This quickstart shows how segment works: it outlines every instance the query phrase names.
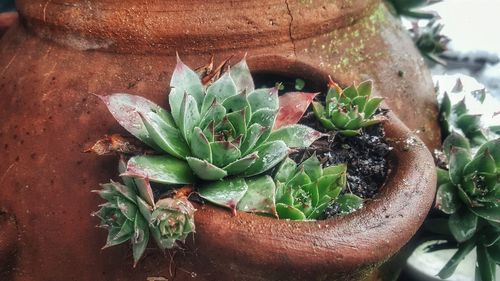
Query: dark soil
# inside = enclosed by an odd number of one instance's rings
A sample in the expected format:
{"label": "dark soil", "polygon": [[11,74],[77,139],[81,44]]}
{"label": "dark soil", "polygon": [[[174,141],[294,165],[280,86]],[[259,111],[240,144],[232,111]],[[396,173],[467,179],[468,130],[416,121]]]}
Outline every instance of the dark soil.
{"label": "dark soil", "polygon": [[[330,136],[328,139],[324,138],[317,141],[310,147],[299,151],[290,156],[297,162],[305,160],[316,151],[317,155],[324,167],[336,164],[346,163],[348,168],[347,185],[345,192],[350,192],[364,199],[369,199],[374,197],[378,192],[384,183],[388,170],[387,156],[391,148],[384,140],[385,136],[384,128],[380,123],[363,129],[359,136],[351,137],[345,137],[341,135],[330,132]],[[322,127],[316,120],[311,112],[308,112],[300,122],[304,124],[326,133]],[[330,218],[338,213],[338,206],[334,203],[326,209],[323,218]],[[384,112],[379,112],[379,114],[384,114]]]}

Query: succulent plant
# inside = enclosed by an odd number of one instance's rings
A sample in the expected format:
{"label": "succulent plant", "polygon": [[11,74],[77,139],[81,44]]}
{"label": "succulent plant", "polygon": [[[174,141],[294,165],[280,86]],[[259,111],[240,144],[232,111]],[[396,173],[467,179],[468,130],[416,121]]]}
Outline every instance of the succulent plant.
{"label": "succulent plant", "polygon": [[449,216],[447,223],[450,239],[458,242],[458,250],[452,258],[439,273],[440,278],[449,278],[463,258],[476,247],[478,260],[476,267],[477,275],[482,277],[478,280],[495,280],[495,263],[499,265],[500,247],[500,139],[489,141],[481,146],[473,158],[471,154],[469,140],[457,133],[453,132],[445,140],[443,144],[444,152],[449,160],[449,170],[438,169],[438,189],[436,199],[437,207]]}
{"label": "succulent plant", "polygon": [[[453,106],[447,92],[445,92],[440,103],[440,119],[441,133],[444,140],[449,136],[452,130],[460,130],[468,140],[472,146],[478,146],[485,143],[487,139],[481,128],[481,115],[475,114],[469,114],[466,104],[464,99],[454,105]],[[459,83],[458,79],[457,83]]]}
{"label": "succulent plant", "polygon": [[[205,85],[197,74],[178,59],[170,84],[171,88],[169,99],[170,112],[142,97],[125,94],[117,94],[101,97],[120,124],[132,134],[164,156],[146,155],[133,157],[129,162],[127,174],[148,178],[152,181],[170,184],[181,184],[192,183],[195,179],[191,173],[203,180],[219,180],[227,176],[241,176],[248,177],[260,174],[270,169],[286,157],[290,147],[307,147],[323,134],[303,125],[286,123],[276,127],[276,122],[280,107],[277,88],[255,89],[245,58],[209,85]],[[306,93],[293,93],[298,97],[311,95]]]}
{"label": "succulent plant", "polygon": [[372,117],[383,99],[379,97],[370,98],[372,91],[372,81],[364,81],[357,86],[353,85],[342,90],[335,82],[330,81],[329,88],[324,105],[319,102],[313,102],[313,110],[316,117],[327,130],[335,130],[346,136],[354,136],[360,134],[361,128],[369,126],[380,122],[381,120]]}
{"label": "succulent plant", "polygon": [[318,219],[323,213],[326,208],[335,201],[340,206],[340,213],[349,213],[361,207],[363,200],[355,195],[351,194],[341,194],[346,185],[346,178],[347,166],[344,164],[332,166],[322,169],[320,163],[315,154],[314,154],[298,166],[292,159],[286,158],[278,168],[274,178],[276,186],[276,208],[279,219],[304,220],[311,220]]}
{"label": "succulent plant", "polygon": [[[147,179],[139,178],[122,177],[124,184],[112,181],[102,185],[102,189],[94,191],[108,202],[101,205],[99,210],[91,214],[100,218],[102,222],[99,226],[109,230],[105,248],[117,245],[128,241],[132,243],[134,267],[143,254],[149,241],[151,234],[161,249],[171,248],[175,246],[177,241],[184,241],[187,235],[195,230],[193,219],[195,209],[185,197],[162,199],[155,203],[151,187]],[[119,167],[120,173],[125,170],[125,162],[120,158]]]}
{"label": "succulent plant", "polygon": [[188,235],[195,230],[194,217],[194,213],[196,210],[185,196],[179,198],[164,198],[157,201],[155,208],[151,215],[150,222],[152,225],[152,234],[160,248],[165,249],[174,247],[177,241],[182,241],[183,243]]}
{"label": "succulent plant", "polygon": [[414,10],[416,9],[443,1],[441,0],[387,0],[391,5],[395,14],[412,18],[421,19],[433,19],[437,17],[437,14],[434,12],[427,12],[419,10]]}
{"label": "succulent plant", "polygon": [[445,65],[447,63],[438,56],[447,50],[447,46],[450,40],[447,36],[441,34],[441,31],[444,25],[436,22],[435,20],[431,20],[423,27],[419,27],[418,23],[415,23],[410,31],[415,44],[423,56],[433,62]]}

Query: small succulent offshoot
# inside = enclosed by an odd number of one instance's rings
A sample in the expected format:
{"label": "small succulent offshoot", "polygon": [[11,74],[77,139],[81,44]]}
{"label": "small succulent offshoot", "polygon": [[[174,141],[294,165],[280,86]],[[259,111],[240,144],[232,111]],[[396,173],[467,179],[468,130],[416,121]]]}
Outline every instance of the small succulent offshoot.
{"label": "small succulent offshoot", "polygon": [[460,134],[453,132],[446,139],[442,145],[449,162],[449,170],[438,169],[438,189],[436,197],[437,207],[444,213],[449,215],[448,227],[451,238],[458,242],[458,250],[451,259],[439,273],[440,278],[447,278],[452,275],[458,265],[475,246],[477,251],[477,260],[476,271],[481,280],[495,280],[495,264],[500,264],[500,139],[489,141],[483,144],[474,156],[471,156],[470,145],[468,140]]}
{"label": "small succulent offshoot", "polygon": [[370,98],[372,91],[372,81],[364,81],[357,86],[353,85],[343,89],[336,83],[330,80],[329,87],[324,106],[321,102],[313,102],[313,110],[316,117],[325,128],[329,130],[335,130],[345,136],[355,136],[360,134],[362,128],[379,123],[381,120],[373,117],[383,98],[377,97]]}
{"label": "small succulent offshoot", "polygon": [[[92,214],[101,219],[100,227],[109,230],[106,244],[103,248],[114,246],[130,241],[132,245],[134,262],[135,266],[143,254],[152,235],[159,247],[163,250],[175,247],[178,241],[184,242],[188,234],[195,231],[194,218],[195,209],[185,196],[180,196],[176,198],[166,198],[155,202],[152,190],[148,180],[140,178],[122,177],[124,184],[112,181],[102,185],[102,189],[94,191],[108,202],[100,205],[100,209]],[[120,173],[125,170],[125,162],[120,159],[119,166]]]}
{"label": "small succulent offshoot", "polygon": [[[440,121],[441,133],[444,139],[454,130],[460,130],[469,141],[471,146],[478,146],[487,142],[487,138],[481,127],[481,115],[477,114],[470,114],[464,99],[454,105],[453,106],[447,92],[445,92],[440,104]],[[459,79],[456,84],[459,85]]]}
{"label": "small succulent offshoot", "polygon": [[[206,86],[197,73],[188,67],[179,58],[170,83],[171,90],[168,96],[170,111],[165,110],[147,99],[127,94],[116,94],[101,97],[117,121],[132,134],[163,156],[144,155],[133,157],[128,164],[127,174],[148,178],[152,181],[168,184],[183,184],[192,183],[195,179],[191,173],[203,180],[210,181],[220,180],[228,176],[239,176],[248,177],[260,174],[272,168],[287,156],[290,148],[306,147],[323,135],[313,129],[299,124],[281,124],[280,129],[276,125],[280,106],[277,88],[255,89],[251,75],[245,60],[239,62],[212,83]],[[301,93],[292,93],[299,101],[301,96],[309,96],[315,94]]]}
{"label": "small succulent offshoot", "polygon": [[447,36],[441,34],[441,31],[444,25],[436,22],[435,20],[431,20],[423,27],[419,27],[418,23],[413,23],[413,28],[409,30],[415,44],[423,56],[435,63],[446,65],[446,62],[438,56],[447,50],[447,46],[450,40]]}
{"label": "small succulent offshoot", "polygon": [[363,200],[354,194],[341,194],[346,185],[346,178],[347,166],[344,164],[332,166],[322,169],[319,161],[315,154],[299,165],[297,165],[291,158],[286,158],[278,168],[274,178],[276,185],[276,208],[279,219],[304,220],[314,220],[319,218],[327,207],[335,201],[340,207],[340,213],[349,213],[362,207]]}

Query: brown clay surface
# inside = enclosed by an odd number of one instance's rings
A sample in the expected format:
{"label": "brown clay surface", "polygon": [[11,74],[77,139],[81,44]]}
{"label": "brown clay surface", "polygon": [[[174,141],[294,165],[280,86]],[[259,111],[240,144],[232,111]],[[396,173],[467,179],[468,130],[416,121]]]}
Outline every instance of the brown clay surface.
{"label": "brown clay surface", "polygon": [[[219,59],[232,55],[240,57],[247,52],[252,71],[300,76],[315,81],[324,81],[328,74],[345,84],[367,78],[373,79],[378,94],[386,97],[386,104],[412,129],[421,131],[420,135],[431,148],[438,143],[436,110],[430,77],[411,41],[379,1],[256,1],[132,1],[22,0],[18,2],[23,20],[2,37],[0,44],[0,206],[18,231],[12,237],[19,236],[12,265],[0,270],[0,280],[146,280],[149,276],[180,280],[235,280],[229,274],[241,273],[237,280],[262,280],[262,275],[280,281],[273,273],[278,272],[297,279],[314,280],[331,273],[329,280],[360,280],[403,245],[418,228],[431,204],[434,191],[434,174],[431,156],[419,142],[408,151],[394,150],[394,169],[383,192],[361,212],[338,220],[313,223],[279,222],[244,214],[234,218],[222,210],[208,207],[197,212],[197,233],[182,252],[162,254],[151,245],[142,262],[133,270],[130,247],[124,245],[100,251],[106,236],[105,231],[95,228],[97,221],[89,215],[101,201],[89,191],[116,176],[116,158],[101,158],[81,153],[86,144],[110,133],[125,133],[93,94],[106,95],[117,91],[142,95],[162,105],[166,104],[165,94],[178,50],[187,65],[196,66],[203,64],[211,52]],[[387,128],[390,137],[405,139],[411,134],[395,120]],[[0,227],[0,237],[5,237],[13,227]],[[16,243],[2,243],[1,255],[8,246]]]}

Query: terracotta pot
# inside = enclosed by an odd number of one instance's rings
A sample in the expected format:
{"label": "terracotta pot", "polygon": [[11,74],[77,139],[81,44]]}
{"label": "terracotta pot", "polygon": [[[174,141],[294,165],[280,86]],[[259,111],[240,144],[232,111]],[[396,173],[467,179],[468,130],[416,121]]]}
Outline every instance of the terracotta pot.
{"label": "terracotta pot", "polygon": [[152,248],[135,270],[131,266],[130,248],[125,245],[100,251],[107,233],[94,227],[98,222],[89,215],[101,201],[89,191],[116,175],[116,158],[101,158],[81,153],[86,144],[108,133],[125,133],[93,94],[106,95],[117,91],[141,95],[165,105],[165,93],[175,60],[175,51],[179,51],[187,65],[202,65],[211,52],[220,60],[230,55],[241,56],[247,52],[250,68],[256,73],[269,73],[302,78],[322,89],[329,74],[344,85],[367,78],[373,78],[378,95],[386,97],[386,105],[413,130],[417,130],[429,147],[437,146],[439,138],[432,82],[421,58],[406,34],[378,0],[358,1],[258,1],[207,1],[191,0],[173,1],[106,0],[94,1],[72,0],[19,0],[18,5],[21,21],[3,36],[0,42],[0,150],[0,205],[11,227],[0,226],[0,237],[8,237],[4,232],[14,230],[13,238],[0,243],[0,254],[9,252],[13,265],[0,264],[0,280],[147,280],[184,279],[219,280],[259,280],[266,278],[279,281],[279,272],[287,279],[327,280],[360,280],[403,245],[418,228],[431,204],[434,191],[434,175],[431,155],[419,141],[406,152],[403,147],[411,132],[393,116],[387,125],[388,137],[400,139],[393,153],[393,169],[384,190],[361,212],[336,220],[313,223],[279,222],[245,214],[234,217],[219,209],[201,206],[197,216],[198,231],[184,251],[164,255]]}

